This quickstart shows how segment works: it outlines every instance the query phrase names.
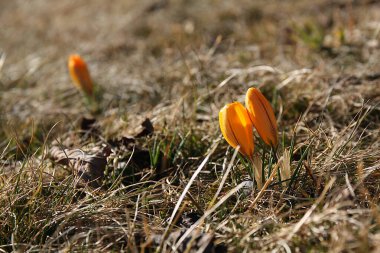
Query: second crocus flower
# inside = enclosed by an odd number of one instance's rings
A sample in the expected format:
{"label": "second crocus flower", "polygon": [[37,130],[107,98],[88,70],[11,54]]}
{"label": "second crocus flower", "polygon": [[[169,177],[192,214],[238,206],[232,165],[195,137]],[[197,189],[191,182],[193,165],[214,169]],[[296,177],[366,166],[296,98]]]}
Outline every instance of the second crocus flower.
{"label": "second crocus flower", "polygon": [[251,88],[247,90],[245,102],[246,106],[249,113],[249,117],[257,131],[260,136],[266,144],[271,146],[276,147],[278,143],[277,128],[277,124],[275,116],[272,108],[269,102],[259,90],[255,88]]}

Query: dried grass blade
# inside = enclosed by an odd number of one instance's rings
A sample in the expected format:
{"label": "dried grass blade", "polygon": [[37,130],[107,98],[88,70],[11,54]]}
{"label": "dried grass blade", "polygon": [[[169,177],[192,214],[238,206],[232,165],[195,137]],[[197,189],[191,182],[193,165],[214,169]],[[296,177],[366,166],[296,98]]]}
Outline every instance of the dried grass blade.
{"label": "dried grass blade", "polygon": [[174,247],[173,250],[173,252],[177,252],[176,251],[181,244],[191,233],[196,227],[200,226],[207,217],[211,214],[229,198],[234,194],[244,187],[245,183],[246,182],[243,182],[241,183],[231,190],[221,199],[211,208],[206,211],[203,216],[188,229],[181,237],[177,242]]}
{"label": "dried grass blade", "polygon": [[251,210],[255,205],[261,197],[262,196],[264,192],[272,181],[275,176],[276,175],[278,170],[277,170],[280,164],[282,163],[283,157],[281,157],[274,168],[273,169],[268,179],[265,183],[263,187],[258,194],[252,203],[249,207],[248,210]]}
{"label": "dried grass blade", "polygon": [[186,186],[177,202],[177,203],[170,218],[167,226],[164,233],[162,241],[159,248],[158,247],[159,252],[162,248],[164,242],[172,225],[172,223],[179,209],[181,204],[185,197],[192,184],[193,183],[200,172],[204,167],[215,150],[217,146],[217,144],[211,148],[211,149],[209,153],[203,161],[198,167],[191,178]]}

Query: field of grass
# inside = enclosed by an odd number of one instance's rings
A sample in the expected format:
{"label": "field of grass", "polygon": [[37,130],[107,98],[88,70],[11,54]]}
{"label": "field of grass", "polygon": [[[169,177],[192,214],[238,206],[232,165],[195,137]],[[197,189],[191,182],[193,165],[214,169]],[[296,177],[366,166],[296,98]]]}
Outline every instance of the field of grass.
{"label": "field of grass", "polygon": [[[320,252],[380,252],[380,2],[371,0],[356,1],[302,0],[140,0],[65,0],[59,1],[37,0],[0,1],[0,252]],[[255,154],[262,159],[266,178],[273,171],[273,178],[262,191],[251,180],[252,167],[226,143],[219,128],[218,113],[223,106],[234,101],[244,102],[245,93],[249,87],[259,88],[273,106],[278,124],[279,146],[275,152],[268,150],[255,131]],[[73,84],[67,69],[68,55],[78,53],[86,60],[95,85],[96,101],[88,101]],[[280,182],[277,174],[290,167],[291,179]]]}

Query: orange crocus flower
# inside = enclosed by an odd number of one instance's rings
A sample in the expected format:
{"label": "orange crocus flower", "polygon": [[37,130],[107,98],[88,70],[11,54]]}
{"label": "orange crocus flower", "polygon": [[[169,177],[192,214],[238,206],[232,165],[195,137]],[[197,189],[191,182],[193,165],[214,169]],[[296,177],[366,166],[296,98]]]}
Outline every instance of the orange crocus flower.
{"label": "orange crocus flower", "polygon": [[269,102],[259,90],[255,88],[251,88],[247,90],[245,102],[248,112],[253,125],[257,130],[260,136],[265,143],[273,147],[276,147],[278,143],[277,128],[277,124],[275,116],[272,108]]}
{"label": "orange crocus flower", "polygon": [[223,135],[227,142],[235,149],[239,144],[240,147],[239,152],[252,160],[253,156],[254,146],[254,142],[252,128],[253,127],[247,111],[245,107],[239,102],[235,102],[227,105],[222,108],[219,113],[219,118],[220,128]]}
{"label": "orange crocus flower", "polygon": [[86,95],[91,96],[93,95],[93,84],[88,70],[87,65],[83,59],[78,55],[74,54],[75,55],[70,55],[68,61],[68,66],[70,75],[75,85],[80,89],[86,93]]}

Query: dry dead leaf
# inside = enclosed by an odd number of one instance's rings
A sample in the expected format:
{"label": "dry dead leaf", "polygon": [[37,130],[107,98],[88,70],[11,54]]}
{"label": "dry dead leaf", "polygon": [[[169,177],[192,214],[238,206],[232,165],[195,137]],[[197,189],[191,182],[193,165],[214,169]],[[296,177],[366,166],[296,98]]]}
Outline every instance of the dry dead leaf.
{"label": "dry dead leaf", "polygon": [[80,176],[83,181],[92,187],[101,187],[101,180],[104,176],[104,171],[107,164],[107,157],[110,155],[111,151],[109,147],[103,147],[93,154],[86,153],[85,151],[78,149],[64,149],[58,146],[53,146],[50,150],[50,155],[51,159],[60,164],[68,166],[73,169],[76,174]]}

